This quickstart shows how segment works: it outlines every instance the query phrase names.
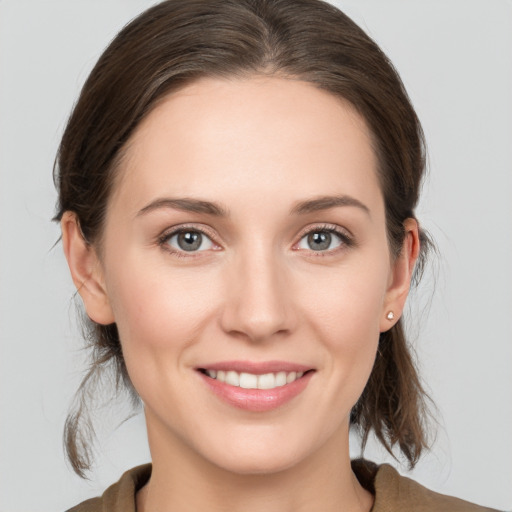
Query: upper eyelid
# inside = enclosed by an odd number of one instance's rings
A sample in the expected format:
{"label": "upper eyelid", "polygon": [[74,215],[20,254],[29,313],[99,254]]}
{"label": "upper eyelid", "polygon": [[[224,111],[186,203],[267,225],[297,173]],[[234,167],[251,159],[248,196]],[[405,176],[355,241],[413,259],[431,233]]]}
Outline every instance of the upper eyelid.
{"label": "upper eyelid", "polygon": [[176,257],[195,258],[200,257],[201,253],[209,251],[192,251],[188,253],[184,250],[173,247],[171,247],[169,243],[172,238],[183,232],[198,232],[207,237],[213,245],[216,251],[215,246],[219,247],[220,245],[209,232],[210,230],[205,228],[204,226],[199,227],[196,225],[191,225],[181,224],[183,225],[174,226],[163,231],[156,239],[157,244],[160,248]]}
{"label": "upper eyelid", "polygon": [[[358,245],[352,233],[347,229],[335,224],[327,223],[321,223],[323,224],[306,227],[298,237],[298,239],[292,246],[292,250],[305,253],[309,258],[310,254],[316,258],[321,257],[328,257],[336,254],[341,250],[350,248]],[[299,245],[302,240],[311,233],[320,232],[323,231],[333,233],[340,239],[341,245],[337,248],[319,251],[304,249],[299,249]]]}
{"label": "upper eyelid", "polygon": [[165,229],[158,237],[159,240],[168,239],[177,234],[181,232],[192,231],[196,231],[201,233],[211,238],[213,242],[216,237],[210,228],[203,226],[205,225],[189,224],[182,224]]}
{"label": "upper eyelid", "polygon": [[299,240],[310,233],[318,231],[327,231],[337,233],[341,235],[346,237],[353,238],[353,234],[348,229],[335,224],[327,223],[321,223],[319,224],[311,225],[302,229],[297,236],[299,237]]}

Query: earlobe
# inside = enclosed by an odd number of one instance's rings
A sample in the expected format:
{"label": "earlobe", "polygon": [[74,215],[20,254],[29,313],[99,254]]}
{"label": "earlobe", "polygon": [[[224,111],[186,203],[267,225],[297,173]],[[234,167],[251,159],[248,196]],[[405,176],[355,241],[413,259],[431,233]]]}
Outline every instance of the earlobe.
{"label": "earlobe", "polygon": [[380,331],[384,332],[390,329],[398,320],[402,314],[409,291],[414,269],[419,253],[420,246],[419,237],[419,227],[417,222],[414,218],[409,218],[404,221],[404,226],[405,234],[401,252],[393,263],[389,286],[387,290],[383,309],[380,327]]}
{"label": "earlobe", "polygon": [[100,261],[94,247],[85,240],[80,227],[78,219],[75,213],[66,211],[62,217],[61,224],[63,248],[73,281],[83,301],[87,314],[94,322],[105,325],[114,323],[114,317],[107,293]]}

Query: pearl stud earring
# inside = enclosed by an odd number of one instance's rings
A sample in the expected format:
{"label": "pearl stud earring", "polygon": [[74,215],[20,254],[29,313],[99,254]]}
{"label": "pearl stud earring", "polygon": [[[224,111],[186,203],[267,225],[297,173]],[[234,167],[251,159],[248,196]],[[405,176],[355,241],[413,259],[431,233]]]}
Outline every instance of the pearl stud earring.
{"label": "pearl stud earring", "polygon": [[389,311],[386,316],[388,320],[393,320],[395,315],[394,315],[393,311]]}

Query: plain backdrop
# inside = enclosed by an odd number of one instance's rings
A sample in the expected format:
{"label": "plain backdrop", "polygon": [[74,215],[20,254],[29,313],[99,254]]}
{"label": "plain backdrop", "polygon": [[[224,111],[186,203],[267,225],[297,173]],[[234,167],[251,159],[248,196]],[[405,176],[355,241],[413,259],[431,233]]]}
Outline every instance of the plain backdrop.
{"label": "plain backdrop", "polygon": [[[399,70],[422,121],[429,145],[430,173],[417,216],[437,241],[441,254],[412,303],[408,321],[425,382],[438,408],[437,443],[411,474],[416,480],[438,491],[501,509],[512,509],[512,202],[512,2],[503,0],[340,0],[337,4],[376,39]],[[74,319],[73,288],[59,244],[52,248],[59,236],[58,226],[51,223],[56,196],[52,181],[52,163],[67,116],[88,73],[105,45],[127,21],[154,2],[147,0],[0,0],[0,512],[59,511],[101,492],[126,469],[149,459],[142,414],[123,423],[123,412],[105,417],[99,435],[99,455],[90,482],[79,479],[66,464],[62,447],[62,428],[68,406],[85,365],[79,332]],[[371,442],[364,455],[376,461],[391,460]],[[352,453],[360,454],[356,442]]]}

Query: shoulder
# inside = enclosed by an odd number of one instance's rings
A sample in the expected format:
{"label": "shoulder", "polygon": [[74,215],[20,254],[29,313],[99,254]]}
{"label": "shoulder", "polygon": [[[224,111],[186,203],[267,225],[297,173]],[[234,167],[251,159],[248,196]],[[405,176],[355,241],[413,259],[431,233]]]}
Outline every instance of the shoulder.
{"label": "shoulder", "polygon": [[134,468],[124,473],[118,482],[112,485],[105,491],[101,497],[89,499],[70,509],[66,512],[136,512],[135,503],[136,492],[148,481],[151,473],[151,464],[146,464]]}
{"label": "shoulder", "polygon": [[386,463],[380,466],[364,461],[354,461],[353,468],[358,477],[361,472],[366,481],[371,480],[373,489],[368,489],[375,493],[375,502],[371,512],[396,512],[413,510],[419,512],[497,512],[493,509],[487,508],[453,497],[441,494],[430,490],[411,479],[400,475],[397,470]]}

